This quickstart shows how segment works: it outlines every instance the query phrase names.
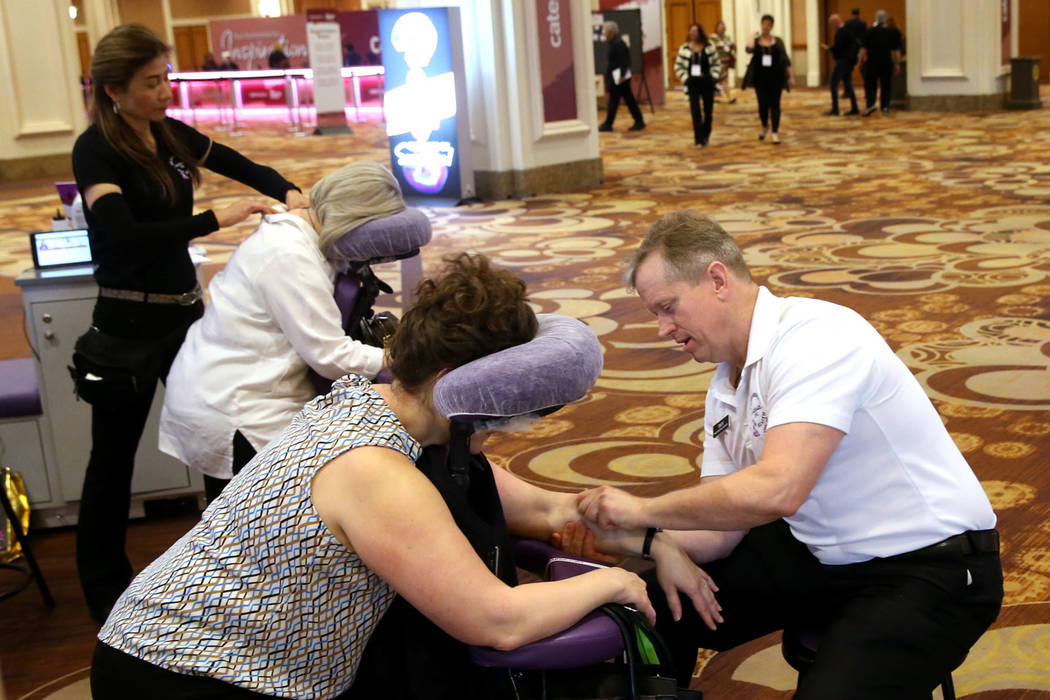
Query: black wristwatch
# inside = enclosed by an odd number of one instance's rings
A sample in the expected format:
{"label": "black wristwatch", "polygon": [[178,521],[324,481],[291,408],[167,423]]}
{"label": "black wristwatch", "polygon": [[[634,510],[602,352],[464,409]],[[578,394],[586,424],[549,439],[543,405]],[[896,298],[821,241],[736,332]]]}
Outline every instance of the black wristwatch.
{"label": "black wristwatch", "polygon": [[641,557],[647,560],[652,560],[651,551],[651,547],[656,534],[663,531],[662,528],[650,527],[647,530],[645,535],[641,552]]}

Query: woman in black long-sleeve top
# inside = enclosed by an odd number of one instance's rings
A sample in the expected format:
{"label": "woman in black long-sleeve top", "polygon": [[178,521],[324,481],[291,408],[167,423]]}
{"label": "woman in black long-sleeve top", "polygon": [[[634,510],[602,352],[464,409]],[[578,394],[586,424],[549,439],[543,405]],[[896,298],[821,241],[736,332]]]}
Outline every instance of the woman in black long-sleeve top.
{"label": "woman in black long-sleeve top", "polygon": [[85,203],[99,292],[90,329],[77,341],[74,356],[74,377],[80,397],[92,405],[92,449],[83,484],[77,535],[77,560],[80,579],[92,616],[100,623],[133,576],[124,550],[134,458],[150,409],[158,378],[163,381],[187,329],[202,313],[201,290],[186,246],[192,239],[238,223],[253,214],[273,211],[263,199],[245,197],[226,207],[193,215],[193,192],[202,166],[245,184],[294,208],[307,203],[301,192],[272,168],[261,166],[181,122],[164,116],[173,94],[167,77],[170,48],[144,26],[123,24],[101,39],[92,57],[92,125],[79,136],[73,150],[73,170]]}
{"label": "woman in black long-sleeve top", "polygon": [[774,20],[771,15],[765,14],[761,20],[761,33],[756,33],[746,47],[746,51],[752,55],[743,87],[754,86],[758,103],[759,114],[763,129],[759,136],[760,140],[765,139],[772,126],[772,143],[779,144],[780,101],[782,92],[786,87],[795,85],[789,56],[781,38],[772,35]]}

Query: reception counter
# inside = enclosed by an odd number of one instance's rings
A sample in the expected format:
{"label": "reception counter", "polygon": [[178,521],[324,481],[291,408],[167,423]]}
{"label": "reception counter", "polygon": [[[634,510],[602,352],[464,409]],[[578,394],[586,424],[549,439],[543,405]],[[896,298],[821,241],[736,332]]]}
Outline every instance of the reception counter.
{"label": "reception counter", "polygon": [[[284,121],[292,131],[302,131],[316,124],[316,110],[313,105],[313,70],[302,69],[181,72],[169,73],[174,99],[169,109],[175,117],[194,125],[201,119],[219,122],[219,127],[235,131],[247,120]],[[360,66],[341,68],[346,95],[346,117],[351,122],[382,121],[384,80],[382,66]]]}

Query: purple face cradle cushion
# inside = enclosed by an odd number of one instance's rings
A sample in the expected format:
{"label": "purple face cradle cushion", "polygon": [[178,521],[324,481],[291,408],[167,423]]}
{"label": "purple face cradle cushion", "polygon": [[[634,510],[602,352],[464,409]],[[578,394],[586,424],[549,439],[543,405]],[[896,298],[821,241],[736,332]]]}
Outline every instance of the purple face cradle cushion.
{"label": "purple face cradle cushion", "polygon": [[345,234],[334,243],[334,250],[348,261],[371,263],[408,257],[414,254],[431,240],[431,224],[426,215],[418,209],[408,207],[399,213],[367,222]]}
{"label": "purple face cradle cushion", "polygon": [[554,408],[582,398],[593,385],[602,371],[603,361],[600,342],[586,324],[569,317],[551,314],[537,314],[539,327],[534,340],[483,357],[453,370],[437,381],[433,391],[434,405],[442,415],[456,422],[467,423],[518,416]]}

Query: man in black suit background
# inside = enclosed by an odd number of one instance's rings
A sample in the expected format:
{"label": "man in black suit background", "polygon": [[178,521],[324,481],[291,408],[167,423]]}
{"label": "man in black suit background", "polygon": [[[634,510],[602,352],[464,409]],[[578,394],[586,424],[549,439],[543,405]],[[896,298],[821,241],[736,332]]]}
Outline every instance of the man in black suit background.
{"label": "man in black suit background", "polygon": [[885,26],[888,16],[885,10],[879,10],[876,14],[876,22],[865,33],[859,56],[864,77],[866,106],[863,116],[868,117],[877,110],[875,100],[877,91],[882,112],[888,115],[891,95],[891,83],[894,74],[900,71],[899,63],[901,59],[900,32],[892,32]]}
{"label": "man in black suit background", "polygon": [[845,22],[844,26],[852,33],[856,40],[858,45],[862,42],[864,36],[868,28],[866,23],[860,16],[860,12],[859,8],[853,8],[851,14],[851,18]]}
{"label": "man in black suit background", "polygon": [[644,129],[646,125],[631,89],[630,70],[631,63],[629,48],[619,35],[618,25],[612,21],[606,21],[603,26],[608,48],[608,58],[605,74],[609,97],[606,120],[599,126],[599,131],[611,131],[621,98],[623,99],[635,122],[628,130],[636,131]]}
{"label": "man in black suit background", "polygon": [[840,114],[838,106],[838,88],[840,81],[843,85],[843,95],[849,98],[852,107],[845,115],[855,115],[860,114],[852,82],[852,73],[857,61],[859,44],[852,32],[842,21],[839,15],[833,13],[829,18],[829,23],[833,36],[833,42],[831,46],[823,45],[825,49],[830,50],[835,60],[835,64],[830,77],[831,108],[825,115],[836,115]]}

